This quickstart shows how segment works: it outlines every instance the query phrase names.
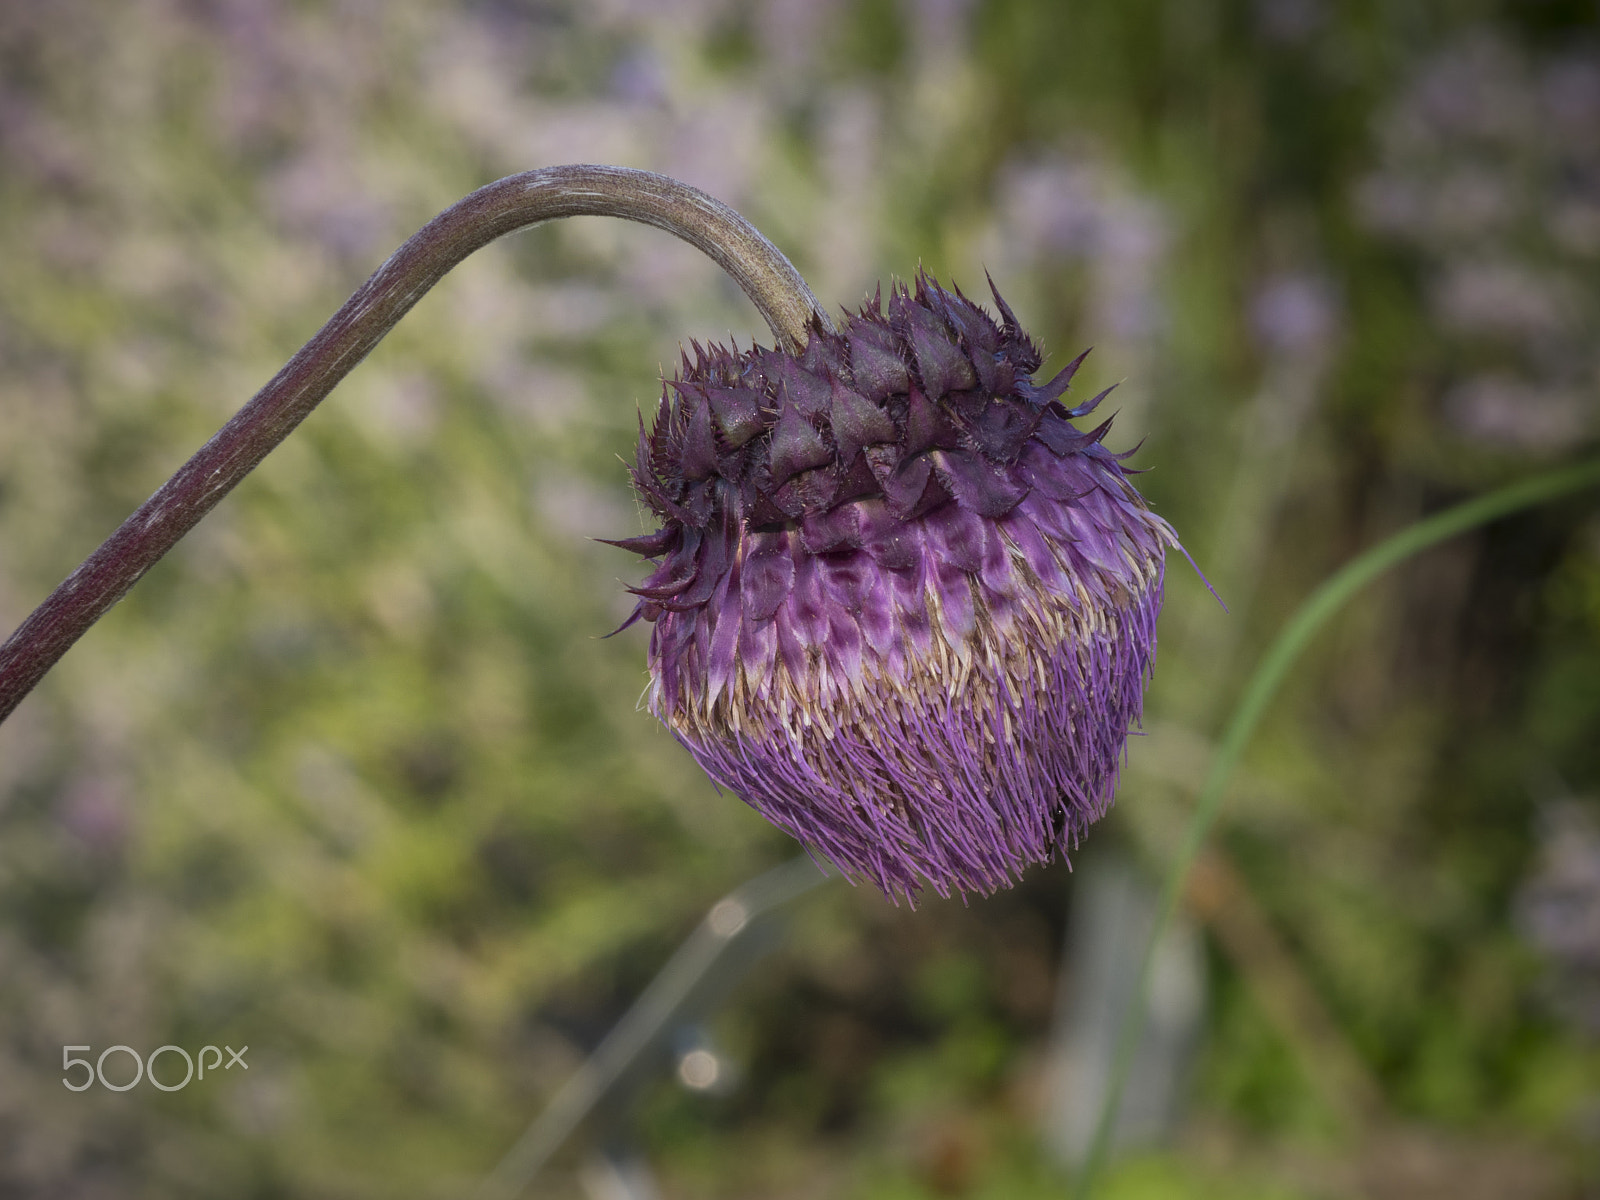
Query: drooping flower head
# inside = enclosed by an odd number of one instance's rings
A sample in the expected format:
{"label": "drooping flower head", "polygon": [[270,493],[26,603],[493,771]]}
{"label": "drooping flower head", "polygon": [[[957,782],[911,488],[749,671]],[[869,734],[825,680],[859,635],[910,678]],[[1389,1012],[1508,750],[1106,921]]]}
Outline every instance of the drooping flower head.
{"label": "drooping flower head", "polygon": [[850,317],[838,333],[814,330],[802,354],[695,346],[678,379],[667,382],[652,428],[641,428],[633,482],[662,525],[656,533],[615,543],[660,562],[640,587],[634,617],[651,621],[649,706],[715,781],[846,872],[913,899],[925,879],[938,891],[989,893],[1071,845],[1109,807],[1127,734],[1138,721],[1155,650],[1165,548],[1178,545],[1170,526],[1149,510],[1102,439],[1111,422],[1081,432],[1072,421],[1091,413],[1105,393],[1073,409],[1060,401],[1083,356],[1041,387],[1031,380],[1041,357],[996,291],[1000,320],[924,275]]}

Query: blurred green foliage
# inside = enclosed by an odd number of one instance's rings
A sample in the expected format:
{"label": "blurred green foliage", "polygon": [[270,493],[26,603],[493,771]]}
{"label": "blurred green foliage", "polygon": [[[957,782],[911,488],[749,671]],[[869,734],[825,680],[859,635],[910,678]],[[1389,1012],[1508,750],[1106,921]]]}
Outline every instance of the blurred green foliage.
{"label": "blurred green foliage", "polygon": [[[827,304],[849,304],[920,263],[977,296],[986,267],[1058,365],[1092,341],[1084,394],[1121,378],[1120,444],[1144,438],[1142,483],[1231,605],[1225,617],[1181,562],[1170,571],[1161,663],[1115,815],[1092,837],[1162,865],[1244,672],[1298,599],[1356,549],[1453,499],[1581,454],[1600,430],[1600,48],[1594,4],[949,0],[474,0],[19,1],[0,10],[0,616],[13,625],[294,351],[388,252],[433,212],[495,176],[559,161],[612,161],[669,172],[738,206],[792,257]],[[612,638],[637,563],[591,539],[642,531],[618,458],[686,340],[766,335],[716,268],[654,230],[581,220],[532,231],[479,254],[440,286],[317,413],[68,656],[0,732],[0,1191],[60,1197],[460,1195],[495,1162],[716,896],[793,848],[703,777],[636,703],[644,683],[641,631]],[[1213,917],[1208,1031],[1177,1140],[1114,1170],[1105,1197],[1572,1196],[1600,1181],[1600,947],[1551,932],[1548,898],[1600,913],[1600,523],[1587,496],[1435,550],[1364,595],[1298,669],[1230,796],[1218,847],[1243,893]],[[1003,897],[898,911],[866,891],[823,892],[717,1030],[743,1060],[743,1084],[727,1097],[653,1089],[638,1129],[668,1196],[1047,1196],[1062,1184],[1035,1139],[1070,877],[1059,863]],[[172,1093],[61,1089],[61,1046],[250,1044],[250,1067]],[[1381,1096],[1382,1110],[1352,1126],[1312,1037],[1272,1015],[1274,978],[1229,932],[1240,911],[1260,915]],[[548,1194],[578,1194],[571,1159],[545,1179]]]}

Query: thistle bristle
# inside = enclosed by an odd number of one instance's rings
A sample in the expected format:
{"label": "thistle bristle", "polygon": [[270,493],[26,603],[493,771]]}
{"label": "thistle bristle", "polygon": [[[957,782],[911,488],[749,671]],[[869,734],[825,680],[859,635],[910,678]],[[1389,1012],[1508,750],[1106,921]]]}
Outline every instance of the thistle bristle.
{"label": "thistle bristle", "polygon": [[1111,422],[1084,432],[1070,422],[1093,411],[1106,392],[1073,409],[1061,402],[1085,356],[1036,386],[1039,353],[989,279],[999,318],[919,269],[912,283],[880,288],[834,332],[814,327],[800,353],[691,342],[647,429],[642,417],[632,477],[643,500],[664,522],[658,532],[613,543],[656,560],[631,619],[652,622],[650,706],[717,781],[848,872],[910,899],[925,880],[940,892],[987,892],[1009,884],[1026,865],[1062,853],[1109,804],[1122,744],[1138,716],[1153,655],[1164,551],[1178,541],[1126,480],[1131,469],[1101,444]]}

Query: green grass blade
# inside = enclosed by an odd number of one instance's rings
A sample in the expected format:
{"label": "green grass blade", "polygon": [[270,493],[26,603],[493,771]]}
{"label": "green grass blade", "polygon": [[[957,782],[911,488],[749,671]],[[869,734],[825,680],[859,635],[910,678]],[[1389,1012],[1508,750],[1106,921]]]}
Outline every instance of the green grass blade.
{"label": "green grass blade", "polygon": [[1155,949],[1178,908],[1185,880],[1220,809],[1226,783],[1261,718],[1301,652],[1327,621],[1358,591],[1382,573],[1427,548],[1502,517],[1600,483],[1600,459],[1517,483],[1426,518],[1367,550],[1327,579],[1301,606],[1268,649],[1235,708],[1215,754],[1195,808],[1163,884],[1157,916],[1142,959],[1132,1008],[1125,1014],[1118,1035],[1111,1076],[1088,1152],[1074,1184],[1074,1200],[1088,1200],[1104,1163],[1115,1121],[1145,1018]]}

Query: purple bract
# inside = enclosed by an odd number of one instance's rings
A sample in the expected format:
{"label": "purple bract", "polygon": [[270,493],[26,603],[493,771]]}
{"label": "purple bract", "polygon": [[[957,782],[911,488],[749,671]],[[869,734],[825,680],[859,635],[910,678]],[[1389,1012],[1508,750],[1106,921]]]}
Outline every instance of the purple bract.
{"label": "purple bract", "polygon": [[1105,393],[1072,410],[1059,401],[1083,356],[1042,387],[1031,382],[1041,357],[996,292],[1001,321],[925,276],[850,317],[838,334],[814,332],[803,354],[696,346],[679,379],[668,382],[652,428],[641,427],[634,484],[663,524],[656,533],[615,543],[660,562],[641,586],[634,618],[651,621],[649,706],[711,776],[776,824],[849,873],[913,899],[925,880],[938,891],[989,893],[1071,845],[1109,807],[1128,730],[1138,722],[1155,651],[1165,549],[1178,543],[1169,525],[1149,510],[1102,439],[1110,422],[1082,432],[1070,422],[1091,412]]}

